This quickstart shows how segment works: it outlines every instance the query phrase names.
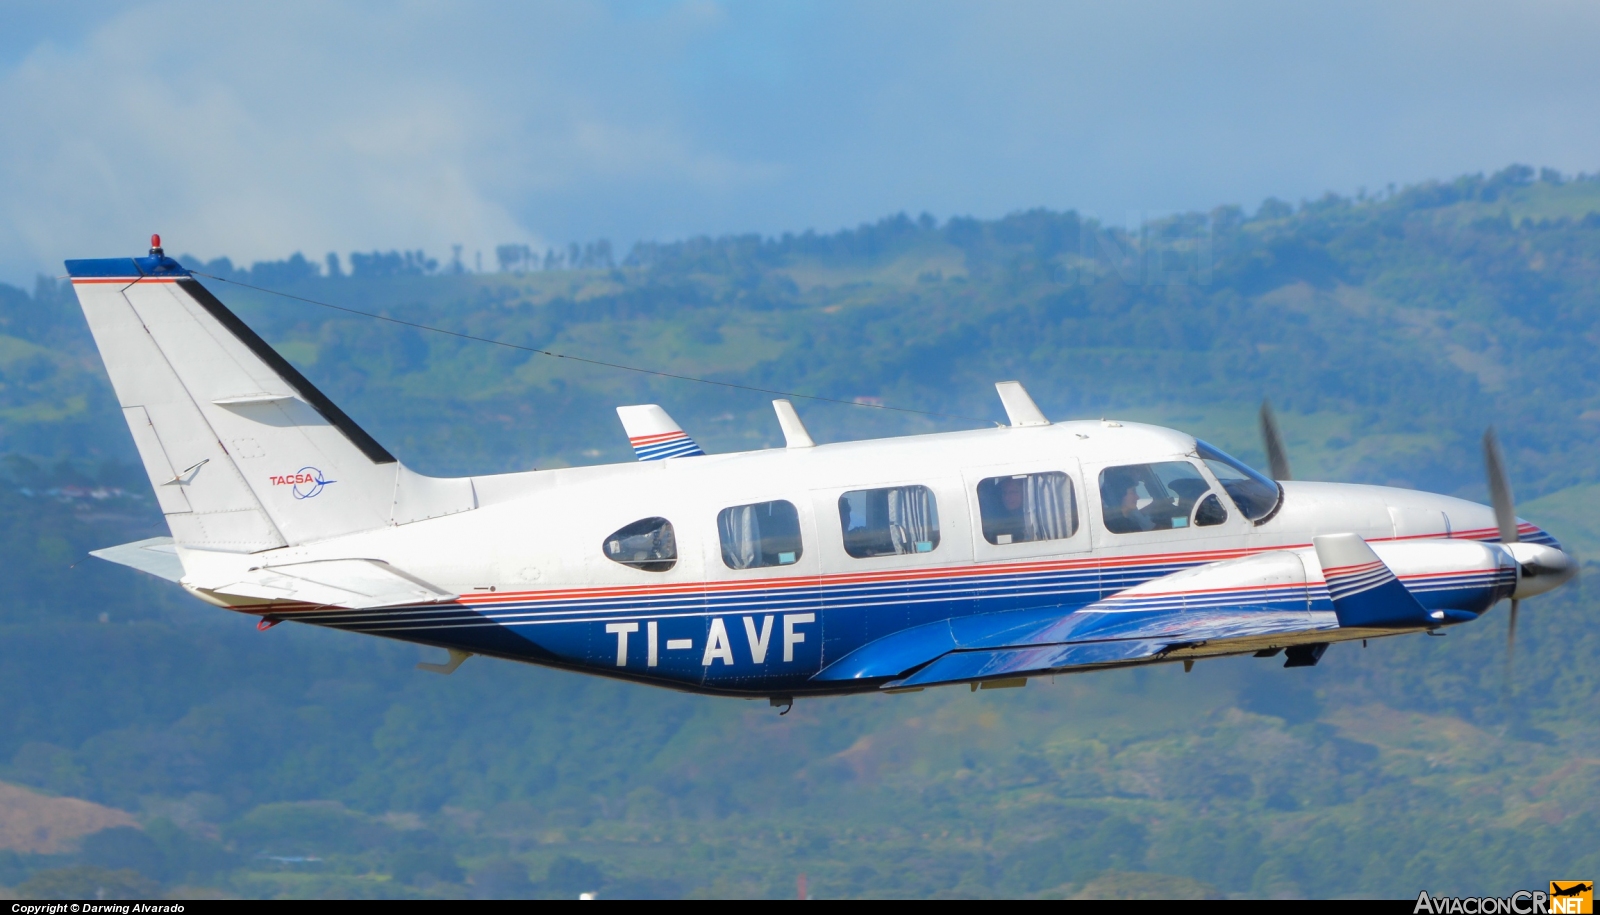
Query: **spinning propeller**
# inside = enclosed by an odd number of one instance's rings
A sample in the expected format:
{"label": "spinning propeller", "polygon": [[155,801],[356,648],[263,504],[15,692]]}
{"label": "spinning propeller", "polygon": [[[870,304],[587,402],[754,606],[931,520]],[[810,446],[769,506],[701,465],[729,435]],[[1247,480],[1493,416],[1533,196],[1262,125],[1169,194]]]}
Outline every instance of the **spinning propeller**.
{"label": "spinning propeller", "polygon": [[1490,495],[1501,542],[1517,564],[1517,585],[1512,593],[1507,638],[1506,681],[1510,689],[1516,628],[1521,600],[1552,589],[1570,579],[1576,571],[1576,566],[1564,552],[1550,547],[1520,543],[1517,518],[1503,454],[1494,429],[1490,427],[1483,436],[1484,458]]}
{"label": "spinning propeller", "polygon": [[1269,400],[1263,399],[1259,415],[1261,430],[1271,478],[1277,481],[1292,480],[1286,449]]}
{"label": "spinning propeller", "polygon": [[[1483,451],[1489,491],[1500,542],[1516,564],[1516,585],[1511,595],[1511,607],[1508,622],[1506,676],[1508,687],[1511,682],[1512,662],[1518,617],[1522,600],[1550,590],[1564,583],[1576,574],[1577,566],[1566,553],[1553,547],[1520,541],[1515,506],[1502,451],[1493,427],[1483,434]],[[1259,412],[1260,427],[1271,476],[1275,481],[1292,480],[1286,448],[1270,402],[1264,399]]]}
{"label": "spinning propeller", "polygon": [[[1508,545],[1519,542],[1514,502],[1507,473],[1504,466],[1503,455],[1495,431],[1491,425],[1486,431],[1483,438],[1484,459],[1489,491],[1501,542]],[[1506,676],[1508,687],[1511,681],[1513,654],[1520,599],[1513,596],[1510,607],[1507,643]]]}

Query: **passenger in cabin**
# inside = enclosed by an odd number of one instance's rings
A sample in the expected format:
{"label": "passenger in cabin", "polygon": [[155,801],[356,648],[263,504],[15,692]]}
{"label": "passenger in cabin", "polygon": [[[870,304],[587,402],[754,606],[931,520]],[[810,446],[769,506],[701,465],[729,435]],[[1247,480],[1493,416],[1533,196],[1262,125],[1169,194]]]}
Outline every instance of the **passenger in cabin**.
{"label": "passenger in cabin", "polygon": [[865,525],[863,520],[848,500],[842,498],[839,503],[842,530],[847,536],[850,532],[863,529]]}
{"label": "passenger in cabin", "polygon": [[933,552],[940,543],[936,500],[931,490],[919,485],[899,486],[846,492],[840,496],[838,506],[845,551],[856,558]]}
{"label": "passenger in cabin", "polygon": [[985,478],[976,487],[984,537],[990,544],[1007,545],[1071,538],[1077,529],[1077,509],[1071,481],[1065,473],[1058,471],[1031,473]]}
{"label": "passenger in cabin", "polygon": [[1026,542],[1031,539],[1027,534],[1026,487],[1027,476],[1018,475],[985,479],[977,488],[983,534],[988,543],[1000,545]]}
{"label": "passenger in cabin", "polygon": [[1030,539],[1027,535],[1027,521],[1025,513],[1026,487],[1026,476],[1014,476],[1000,479],[997,486],[999,500],[992,517],[986,513],[984,518],[985,536],[992,543],[1024,542]]}

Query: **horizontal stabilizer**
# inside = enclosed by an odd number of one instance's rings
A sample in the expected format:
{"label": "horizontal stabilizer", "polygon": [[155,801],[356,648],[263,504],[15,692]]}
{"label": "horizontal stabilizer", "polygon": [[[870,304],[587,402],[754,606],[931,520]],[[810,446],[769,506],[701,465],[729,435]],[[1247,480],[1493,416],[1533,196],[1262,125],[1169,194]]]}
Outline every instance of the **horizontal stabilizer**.
{"label": "horizontal stabilizer", "polygon": [[457,596],[377,560],[343,559],[300,563],[254,569],[232,583],[207,589],[223,594],[267,600],[362,609],[453,600]]}
{"label": "horizontal stabilizer", "polygon": [[1340,626],[1346,628],[1405,628],[1432,625],[1445,615],[1433,618],[1364,540],[1353,532],[1314,537],[1313,542]]}
{"label": "horizontal stabilizer", "polygon": [[667,458],[701,456],[705,453],[658,404],[619,406],[617,412],[636,455],[640,461],[662,460]]}
{"label": "horizontal stabilizer", "polygon": [[179,582],[184,574],[183,566],[177,555],[173,537],[155,537],[102,549],[90,551],[90,555],[110,562],[127,566],[172,582]]}

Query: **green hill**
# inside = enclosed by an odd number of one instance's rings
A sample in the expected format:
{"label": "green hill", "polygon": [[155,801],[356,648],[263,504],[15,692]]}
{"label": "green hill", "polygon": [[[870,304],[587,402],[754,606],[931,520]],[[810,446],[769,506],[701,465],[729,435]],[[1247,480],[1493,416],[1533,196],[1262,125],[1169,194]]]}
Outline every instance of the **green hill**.
{"label": "green hill", "polygon": [[[141,880],[248,896],[791,895],[802,872],[814,896],[1398,896],[1508,892],[1600,868],[1597,636],[1581,584],[1528,604],[1519,635],[1515,694],[1505,691],[1503,611],[1439,639],[1414,637],[1338,646],[1310,671],[1252,659],[1036,681],[1023,690],[945,691],[802,702],[782,718],[764,704],[692,697],[475,658],[448,679],[414,671],[417,648],[284,625],[265,633],[154,580],[83,558],[88,549],[160,532],[160,520],[69,289],[44,279],[30,292],[0,286],[0,535],[12,560],[0,635],[0,779],[133,812],[142,828],[108,829],[56,854],[0,849],[0,886],[63,886],[131,868]],[[1187,214],[1127,230],[1041,210],[990,221],[893,218],[846,232],[640,245],[618,264],[500,274],[442,274],[418,257],[363,256],[354,275],[329,276],[306,261],[203,265],[215,290],[394,453],[428,473],[482,472],[632,459],[612,407],[658,401],[711,451],[779,445],[767,394],[608,369],[389,324],[238,286],[237,282],[522,346],[735,384],[843,400],[872,399],[933,415],[797,400],[819,440],[970,427],[1002,418],[992,381],[1020,378],[1051,417],[1112,416],[1174,424],[1258,462],[1254,410],[1265,395],[1279,408],[1298,478],[1388,482],[1483,498],[1478,436],[1493,422],[1505,441],[1522,514],[1596,556],[1600,418],[1600,182],[1513,169],[1384,195]]]}

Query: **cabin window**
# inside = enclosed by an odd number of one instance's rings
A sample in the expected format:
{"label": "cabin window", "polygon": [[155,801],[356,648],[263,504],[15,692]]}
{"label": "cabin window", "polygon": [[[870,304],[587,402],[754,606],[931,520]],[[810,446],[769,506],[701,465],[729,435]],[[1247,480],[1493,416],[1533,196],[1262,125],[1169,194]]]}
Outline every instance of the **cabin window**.
{"label": "cabin window", "polygon": [[795,564],[802,555],[801,533],[797,510],[791,502],[779,500],[725,508],[718,514],[718,527],[723,561],[728,568],[738,570]]}
{"label": "cabin window", "polygon": [[1262,522],[1273,514],[1282,495],[1281,487],[1269,478],[1234,458],[1202,441],[1197,441],[1197,452],[1242,513],[1253,522]]}
{"label": "cabin window", "polygon": [[851,491],[840,496],[838,503],[844,547],[849,555],[856,558],[931,552],[938,547],[940,539],[936,500],[929,488],[919,485]]}
{"label": "cabin window", "polygon": [[1077,508],[1074,490],[1070,479],[1063,471],[993,477],[982,480],[977,489],[983,536],[991,544],[999,545],[1065,539],[1074,535],[1078,525]]}
{"label": "cabin window", "polygon": [[666,518],[650,517],[631,523],[608,536],[603,543],[603,553],[608,559],[633,568],[651,572],[665,572],[674,567],[677,557],[676,543],[672,524]]}
{"label": "cabin window", "polygon": [[[1222,507],[1218,501],[1213,508],[1209,500],[1201,501],[1211,488],[1196,466],[1186,460],[1105,468],[1099,476],[1105,527],[1111,532],[1121,534],[1145,531],[1185,528],[1191,525],[1191,513],[1199,502],[1203,503],[1205,525],[1213,525],[1226,520],[1226,512],[1217,513]],[[1197,512],[1193,519],[1196,526],[1203,526]]]}

